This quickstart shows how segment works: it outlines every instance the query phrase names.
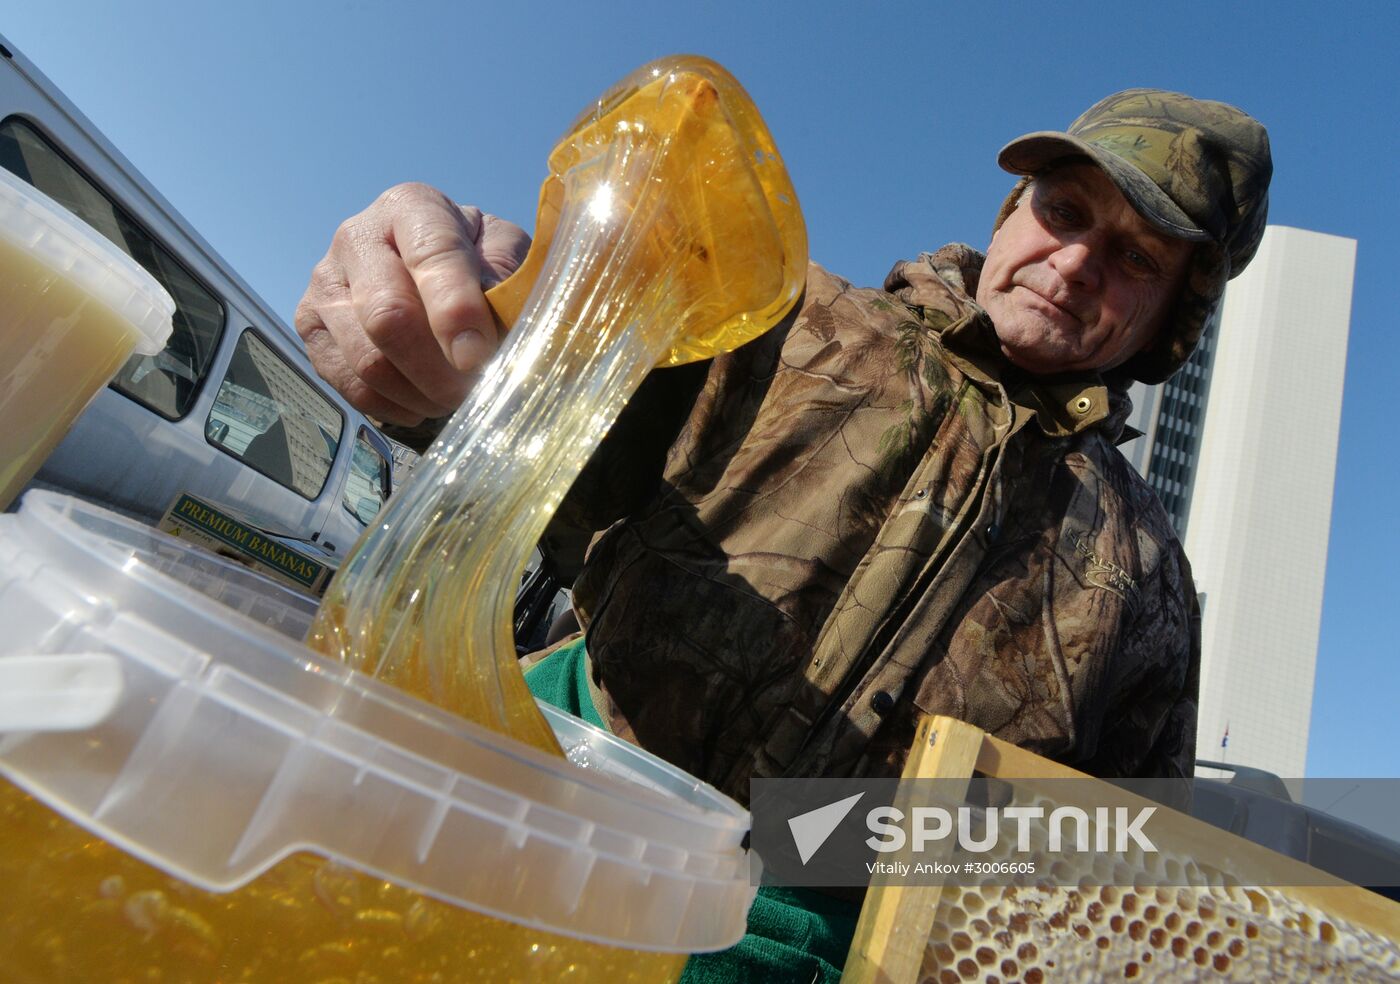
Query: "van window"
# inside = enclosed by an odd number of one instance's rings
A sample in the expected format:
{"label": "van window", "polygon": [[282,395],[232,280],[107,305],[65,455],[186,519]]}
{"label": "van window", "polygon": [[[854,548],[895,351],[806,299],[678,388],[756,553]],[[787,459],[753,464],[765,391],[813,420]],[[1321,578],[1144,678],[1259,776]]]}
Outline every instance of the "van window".
{"label": "van window", "polygon": [[361,524],[368,525],[382,506],[390,491],[390,461],[369,441],[367,429],[361,427],[353,450],[350,472],[346,482],[343,499],[344,506]]}
{"label": "van window", "polygon": [[15,116],[0,122],[0,164],[63,205],[130,255],[170,292],[176,303],[173,332],[165,349],[155,356],[133,356],[113,380],[112,387],[169,419],[182,418],[192,405],[218,346],[225,319],[223,304],[140,226],[96,184],[29,123]]}
{"label": "van window", "polygon": [[337,451],[344,420],[338,408],[281,357],[253,329],[247,329],[239,339],[205,425],[206,440],[307,499],[315,499],[324,487]]}
{"label": "van window", "polygon": [[1308,864],[1360,886],[1393,887],[1400,886],[1400,858],[1395,843],[1368,830],[1355,830],[1324,815],[1310,818]]}

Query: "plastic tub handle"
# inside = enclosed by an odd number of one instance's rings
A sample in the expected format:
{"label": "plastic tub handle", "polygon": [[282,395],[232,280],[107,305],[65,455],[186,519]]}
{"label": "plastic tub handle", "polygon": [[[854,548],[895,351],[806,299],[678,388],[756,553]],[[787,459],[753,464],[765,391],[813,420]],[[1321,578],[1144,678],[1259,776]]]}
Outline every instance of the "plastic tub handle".
{"label": "plastic tub handle", "polygon": [[124,679],[119,659],[108,653],[57,653],[0,656],[0,733],[36,731],[65,731],[86,729],[101,723],[114,709],[123,691]]}

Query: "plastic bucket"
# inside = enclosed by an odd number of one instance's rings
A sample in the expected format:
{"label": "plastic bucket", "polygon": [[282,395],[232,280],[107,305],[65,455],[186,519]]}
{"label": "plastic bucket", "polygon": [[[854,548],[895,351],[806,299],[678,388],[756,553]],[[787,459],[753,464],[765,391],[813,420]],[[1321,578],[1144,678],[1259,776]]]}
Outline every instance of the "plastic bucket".
{"label": "plastic bucket", "polygon": [[173,299],[146,271],[89,226],[36,189],[0,167],[0,418],[6,422],[0,433],[0,510],[6,508],[65,434],[79,414],[133,353],[156,355],[164,346],[172,329]]}
{"label": "plastic bucket", "polygon": [[687,953],[728,947],[742,937],[751,900],[746,811],[711,788],[636,748],[565,714],[547,712],[572,764],[485,731],[300,646],[315,603],[258,575],[77,499],[31,491],[19,512],[0,521],[0,772],[10,781],[0,793],[0,877],[10,915],[0,933],[0,963],[40,979],[137,978],[150,967],[180,979],[587,980],[658,980],[677,976]]}

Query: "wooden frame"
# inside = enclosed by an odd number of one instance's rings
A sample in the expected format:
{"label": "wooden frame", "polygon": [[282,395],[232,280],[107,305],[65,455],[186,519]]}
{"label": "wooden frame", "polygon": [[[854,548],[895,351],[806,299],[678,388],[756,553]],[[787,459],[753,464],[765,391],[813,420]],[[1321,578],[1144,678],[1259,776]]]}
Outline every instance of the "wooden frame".
{"label": "wooden frame", "polygon": [[[1161,814],[1153,830],[1177,851],[1200,858],[1229,858],[1225,865],[1268,875],[1267,885],[1285,886],[1290,899],[1317,907],[1325,913],[1400,944],[1400,905],[1372,892],[1332,879],[1333,884],[1315,884],[1328,877],[1307,865],[1181,813],[1172,811],[1144,799],[1141,804],[1157,806]],[[867,893],[844,970],[843,981],[859,984],[910,984],[917,980],[944,886],[938,885],[873,884]],[[1077,779],[1096,782],[1093,778],[991,736],[969,724],[939,715],[922,718],[903,775],[904,779],[970,779],[974,772],[1001,779]],[[1115,803],[1130,798],[1115,786],[1112,794]]]}

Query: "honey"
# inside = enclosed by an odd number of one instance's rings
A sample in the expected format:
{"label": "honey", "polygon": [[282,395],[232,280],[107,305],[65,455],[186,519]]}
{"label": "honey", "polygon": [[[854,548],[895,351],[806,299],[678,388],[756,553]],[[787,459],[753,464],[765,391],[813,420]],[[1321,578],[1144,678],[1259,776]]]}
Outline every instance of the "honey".
{"label": "honey", "polygon": [[[1361,982],[1395,981],[1400,973],[1400,945],[1340,912],[1327,913],[1289,886],[1237,886],[1228,849],[1211,864],[1201,844],[1175,845],[1179,825],[1157,829],[1153,851],[1141,851],[1046,854],[1037,857],[1038,874],[1016,875],[1010,882],[990,877],[981,883],[945,887],[940,894],[917,978],[921,982],[949,980],[1135,981],[1232,980],[1240,982],[1342,980]],[[1004,843],[976,857],[990,866],[1028,858]],[[980,966],[968,973],[961,962],[964,952],[975,949]],[[1049,797],[1032,801],[1047,814],[1058,804]],[[1207,827],[1208,836],[1227,836]]]}
{"label": "honey", "polygon": [[747,96],[727,73],[703,59],[682,57],[644,67],[608,94],[565,135],[550,156],[532,249],[518,273],[487,295],[502,322],[515,326],[469,398],[334,579],[307,644],[479,724],[556,754],[560,752],[522,680],[511,628],[515,584],[554,510],[626,401],[653,367],[712,357],[756,337],[776,324],[797,299],[806,274],[806,239],[798,203],[770,137]]}
{"label": "honey", "polygon": [[[1310,914],[1310,907],[1278,888],[1235,889],[1199,885],[1178,889],[1163,906],[1147,904],[1160,890],[1125,887],[1103,919],[1099,902],[1084,905],[1085,890],[1079,887],[1030,883],[976,886],[941,901],[917,980],[990,981],[992,966],[999,966],[1003,979],[1182,981],[1203,978],[1248,982],[1290,980],[1393,981],[1400,968],[1400,954],[1392,942],[1338,918]],[[965,972],[956,951],[975,945],[982,968]],[[950,928],[966,924],[965,913],[976,910],[987,917],[970,923],[972,935]],[[1202,920],[1183,923],[1179,912],[1199,913]],[[1140,907],[1142,919],[1129,918]]]}
{"label": "honey", "polygon": [[4,930],[0,934],[0,980],[116,984],[143,982],[382,982],[388,984],[569,981],[644,982],[677,980],[686,955],[636,952],[577,940],[502,921],[436,900],[330,860],[303,852],[284,859],[247,886],[225,894],[198,889],[136,859],[43,806],[8,782],[0,779],[0,825],[7,849],[0,853],[0,881],[6,892]]}

